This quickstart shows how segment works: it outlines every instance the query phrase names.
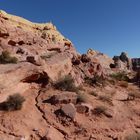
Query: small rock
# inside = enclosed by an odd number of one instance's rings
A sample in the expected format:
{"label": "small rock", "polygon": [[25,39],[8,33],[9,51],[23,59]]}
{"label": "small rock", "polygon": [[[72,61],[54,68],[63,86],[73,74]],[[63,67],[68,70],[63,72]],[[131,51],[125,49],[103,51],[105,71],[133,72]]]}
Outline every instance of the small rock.
{"label": "small rock", "polygon": [[75,104],[77,100],[77,94],[74,92],[66,92],[64,93],[63,93],[55,95],[52,96],[51,99],[50,98],[52,104],[60,104],[65,103],[63,104],[71,103]]}
{"label": "small rock", "polygon": [[106,117],[111,118],[113,117],[113,113],[115,113],[111,110],[109,110],[107,109],[104,114]]}
{"label": "small rock", "polygon": [[118,92],[115,96],[114,98],[117,100],[122,101],[127,101],[129,97],[128,98],[128,94],[122,92]]}
{"label": "small rock", "polygon": [[76,106],[77,112],[82,114],[86,113],[90,113],[93,108],[90,104],[85,103],[81,103],[83,104],[80,104]]}
{"label": "small rock", "polygon": [[67,104],[62,107],[61,110],[64,114],[74,120],[74,119],[76,115],[76,109],[74,105],[75,104],[70,103],[71,104]]}
{"label": "small rock", "polygon": [[42,61],[43,61],[40,57],[36,56],[27,56],[26,58],[27,62],[29,62],[35,65],[40,66],[42,65]]}
{"label": "small rock", "polygon": [[41,139],[44,140],[63,140],[64,138],[62,134],[57,130],[52,127],[50,127],[47,132],[47,134]]}
{"label": "small rock", "polygon": [[36,61],[35,62],[35,57],[33,56],[27,56],[26,60],[31,63],[35,63]]}
{"label": "small rock", "polygon": [[18,54],[24,54],[25,52],[22,48],[18,48],[16,52]]}

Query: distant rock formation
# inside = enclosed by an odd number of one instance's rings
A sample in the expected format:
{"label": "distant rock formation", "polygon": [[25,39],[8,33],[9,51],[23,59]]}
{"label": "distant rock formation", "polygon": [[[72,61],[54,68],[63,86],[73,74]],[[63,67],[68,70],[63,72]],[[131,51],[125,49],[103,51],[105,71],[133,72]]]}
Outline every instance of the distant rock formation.
{"label": "distant rock formation", "polygon": [[140,68],[140,58],[132,58],[133,71],[134,70],[139,70]]}
{"label": "distant rock formation", "polygon": [[95,61],[98,61],[106,72],[109,70],[110,70],[110,64],[113,63],[112,57],[111,59],[109,56],[108,56],[100,52],[96,51],[92,49],[90,49],[87,51],[87,55],[92,59]]}
{"label": "distant rock formation", "polygon": [[116,68],[122,70],[132,70],[132,60],[129,58],[127,53],[123,52],[122,52],[120,56],[114,56],[113,58],[114,62],[115,63],[110,65],[112,68]]}

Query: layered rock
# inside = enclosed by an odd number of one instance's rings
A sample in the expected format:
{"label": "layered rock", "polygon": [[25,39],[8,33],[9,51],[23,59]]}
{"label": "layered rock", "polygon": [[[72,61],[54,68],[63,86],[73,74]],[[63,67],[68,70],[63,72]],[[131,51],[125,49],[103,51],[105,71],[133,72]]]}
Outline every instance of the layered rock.
{"label": "layered rock", "polygon": [[115,69],[116,68],[120,70],[132,70],[132,60],[128,57],[127,53],[123,52],[122,52],[120,56],[115,56],[113,57],[114,63],[114,67],[112,64],[111,67],[112,65]]}
{"label": "layered rock", "polygon": [[112,57],[111,59],[109,56],[108,56],[104,54],[99,52],[92,49],[90,49],[87,51],[87,55],[91,58],[94,59],[100,63],[103,68],[107,70],[110,69],[110,64],[113,63]]}
{"label": "layered rock", "polygon": [[140,69],[140,58],[132,58],[132,61],[133,69],[136,70]]}
{"label": "layered rock", "polygon": [[43,24],[33,23],[29,21],[19,17],[8,14],[6,12],[2,11],[0,11],[0,46],[1,50],[8,50],[12,53],[16,54],[22,54],[22,56],[30,55],[31,54],[35,55],[36,54],[40,54],[40,55],[44,53],[48,50],[54,48],[65,50],[70,50],[70,49],[74,51],[75,50],[71,42],[58,32],[58,31],[55,26],[51,23],[47,23]]}

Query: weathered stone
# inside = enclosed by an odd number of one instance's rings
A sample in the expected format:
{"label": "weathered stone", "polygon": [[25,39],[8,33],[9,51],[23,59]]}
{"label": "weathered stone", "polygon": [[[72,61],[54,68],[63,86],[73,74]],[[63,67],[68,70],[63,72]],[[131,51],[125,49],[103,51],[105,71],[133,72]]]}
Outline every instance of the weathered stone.
{"label": "weathered stone", "polygon": [[121,101],[127,101],[129,97],[128,98],[128,94],[121,92],[117,92],[117,94],[115,94],[114,99]]}
{"label": "weathered stone", "polygon": [[122,52],[120,56],[120,60],[123,62],[128,62],[128,58],[129,60],[127,53],[126,52]]}
{"label": "weathered stone", "polygon": [[135,70],[135,71],[140,69],[140,58],[133,58],[132,60],[133,70]]}
{"label": "weathered stone", "polygon": [[72,65],[71,60],[68,54],[66,53],[59,53],[61,54],[56,54],[56,55],[51,57],[51,58],[46,60],[44,65],[42,66],[44,70],[48,75],[51,80],[51,81],[55,83],[56,82],[60,79],[65,77],[66,76],[70,73],[72,69]]}
{"label": "weathered stone", "polygon": [[16,46],[16,42],[12,40],[10,40],[9,39],[8,44],[12,46]]}
{"label": "weathered stone", "polygon": [[111,110],[107,109],[106,111],[105,109],[104,115],[109,118],[112,118],[114,114],[115,113]]}
{"label": "weathered stone", "polygon": [[82,114],[87,113],[91,113],[91,111],[93,108],[90,104],[84,103],[82,103],[76,106],[76,108],[77,112]]}
{"label": "weathered stone", "polygon": [[65,105],[64,105],[61,109],[64,114],[74,120],[76,115],[76,109],[74,105],[75,104],[70,103]]}
{"label": "weathered stone", "polygon": [[115,56],[113,57],[115,69],[116,68],[120,70],[132,70],[132,61],[125,52],[122,52],[120,56]]}
{"label": "weathered stone", "polygon": [[70,103],[76,104],[77,98],[77,94],[73,92],[66,92],[66,91],[63,93],[58,93],[58,94],[51,97],[51,103],[54,104],[63,104],[61,103],[65,104]]}
{"label": "weathered stone", "polygon": [[82,62],[85,63],[92,61],[91,60],[86,54],[82,54],[81,59]]}
{"label": "weathered stone", "polygon": [[79,65],[80,63],[80,58],[79,58],[75,56],[72,58],[72,64],[75,65]]}
{"label": "weathered stone", "polygon": [[24,54],[25,52],[22,48],[18,48],[16,52],[18,54]]}
{"label": "weathered stone", "polygon": [[47,134],[40,140],[63,140],[64,138],[64,137],[59,131],[52,127],[51,127],[47,130]]}
{"label": "weathered stone", "polygon": [[27,62],[29,62],[35,65],[40,66],[43,64],[43,60],[38,56],[27,56],[26,58]]}
{"label": "weathered stone", "polygon": [[0,37],[6,39],[4,38],[8,38],[9,37],[9,33],[4,32],[0,31]]}

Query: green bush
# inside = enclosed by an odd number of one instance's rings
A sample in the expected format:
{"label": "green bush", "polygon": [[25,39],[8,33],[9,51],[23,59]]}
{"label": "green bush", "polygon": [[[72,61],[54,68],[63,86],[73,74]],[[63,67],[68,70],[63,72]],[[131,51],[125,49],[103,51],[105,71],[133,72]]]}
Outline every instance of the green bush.
{"label": "green bush", "polygon": [[11,57],[9,52],[7,51],[3,51],[1,55],[0,56],[0,62],[1,64],[12,63],[17,63],[18,61],[19,60],[15,57]]}
{"label": "green bush", "polygon": [[81,102],[86,103],[88,101],[87,96],[83,93],[79,92],[77,98],[77,103],[83,103]]}
{"label": "green bush", "polygon": [[24,97],[19,94],[13,94],[15,95],[11,95],[7,98],[8,99],[0,104],[0,108],[3,110],[8,111],[20,110],[22,107],[23,102],[25,101]]}
{"label": "green bush", "polygon": [[109,76],[115,79],[121,81],[129,81],[130,80],[126,73],[124,72],[120,72],[112,74]]}
{"label": "green bush", "polygon": [[76,87],[75,87],[73,78],[69,75],[68,75],[63,78],[59,80],[58,79],[58,83],[57,81],[54,85],[55,88],[63,91],[70,91],[77,92],[78,88]]}

